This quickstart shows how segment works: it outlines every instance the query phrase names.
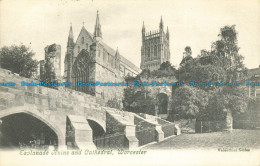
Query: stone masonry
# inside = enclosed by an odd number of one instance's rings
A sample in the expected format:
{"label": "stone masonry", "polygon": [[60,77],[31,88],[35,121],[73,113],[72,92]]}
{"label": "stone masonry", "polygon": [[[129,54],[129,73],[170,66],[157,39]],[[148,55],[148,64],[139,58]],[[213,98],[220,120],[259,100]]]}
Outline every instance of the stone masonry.
{"label": "stone masonry", "polygon": [[[136,124],[134,119],[138,118],[138,121],[145,121],[155,125],[152,125],[157,132],[157,141],[161,141],[164,138],[163,133],[160,128],[160,121],[149,121],[133,113],[126,112],[106,107],[104,107],[104,101],[100,98],[66,88],[63,87],[58,89],[54,89],[40,86],[21,86],[21,82],[36,83],[40,81],[21,77],[7,70],[1,69],[0,72],[0,82],[4,82],[6,83],[11,82],[15,83],[15,86],[0,86],[0,118],[17,113],[25,113],[31,115],[45,123],[48,126],[57,134],[59,148],[66,148],[68,144],[66,141],[66,125],[71,124],[75,132],[73,140],[75,140],[74,145],[81,149],[88,148],[96,148],[92,140],[92,130],[87,121],[89,119],[94,121],[102,127],[104,131],[112,130],[124,132],[127,140],[126,144],[126,148],[132,149],[138,147],[138,140],[135,135]],[[159,117],[154,117],[155,119]]]}

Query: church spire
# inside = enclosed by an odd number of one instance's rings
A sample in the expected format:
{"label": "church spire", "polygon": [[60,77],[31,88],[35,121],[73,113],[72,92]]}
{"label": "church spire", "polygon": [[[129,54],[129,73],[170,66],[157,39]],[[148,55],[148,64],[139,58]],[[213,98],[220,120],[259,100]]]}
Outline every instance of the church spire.
{"label": "church spire", "polygon": [[163,22],[162,15],[161,17],[160,24],[159,28],[160,26],[160,30],[163,30],[164,27]]}
{"label": "church spire", "polygon": [[142,31],[145,32],[145,29],[144,20],[143,23]]}
{"label": "church spire", "polygon": [[100,37],[101,39],[102,37],[101,27],[99,19],[99,14],[97,10],[97,12],[96,23],[94,33],[94,38]]}
{"label": "church spire", "polygon": [[71,23],[70,27],[68,39],[67,47],[73,47],[74,45],[74,39],[73,32],[72,25]]}

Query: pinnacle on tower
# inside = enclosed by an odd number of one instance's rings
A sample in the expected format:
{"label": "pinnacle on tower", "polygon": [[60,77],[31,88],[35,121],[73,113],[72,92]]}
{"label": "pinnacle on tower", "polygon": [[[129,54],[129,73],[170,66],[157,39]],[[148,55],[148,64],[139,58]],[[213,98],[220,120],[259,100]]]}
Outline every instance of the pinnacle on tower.
{"label": "pinnacle on tower", "polygon": [[116,55],[115,53],[115,58],[118,59],[120,58],[118,47],[117,46]]}
{"label": "pinnacle on tower", "polygon": [[96,23],[94,33],[94,37],[98,37],[102,38],[101,26],[100,23],[99,18],[99,14],[97,10],[97,12]]}
{"label": "pinnacle on tower", "polygon": [[160,24],[159,28],[160,26],[160,30],[163,30],[164,27],[163,22],[162,15],[161,17]]}
{"label": "pinnacle on tower", "polygon": [[73,47],[74,45],[74,37],[73,32],[72,25],[71,23],[69,33],[67,46],[69,47]]}
{"label": "pinnacle on tower", "polygon": [[168,25],[167,28],[166,37],[169,41],[169,34]]}
{"label": "pinnacle on tower", "polygon": [[143,23],[142,31],[145,32],[145,29],[144,20]]}

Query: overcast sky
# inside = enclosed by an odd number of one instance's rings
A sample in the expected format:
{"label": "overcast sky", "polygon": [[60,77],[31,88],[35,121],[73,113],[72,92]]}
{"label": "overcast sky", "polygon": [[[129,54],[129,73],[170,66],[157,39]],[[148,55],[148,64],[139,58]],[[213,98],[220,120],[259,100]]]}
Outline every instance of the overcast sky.
{"label": "overcast sky", "polygon": [[40,60],[44,58],[44,47],[53,43],[61,45],[63,62],[65,54],[70,23],[72,23],[74,34],[74,42],[78,36],[84,21],[86,29],[91,33],[94,33],[94,28],[96,16],[96,11],[99,10],[103,36],[103,40],[114,49],[119,48],[119,52],[139,67],[141,59],[141,31],[143,20],[147,31],[158,29],[161,15],[163,18],[165,30],[167,26],[169,27],[170,39],[171,63],[177,67],[182,58],[185,46],[191,46],[194,58],[199,54],[202,49],[210,49],[211,43],[218,39],[218,34],[221,27],[235,24],[238,32],[238,44],[240,48],[240,52],[245,58],[245,63],[248,68],[257,68],[260,64],[260,0],[247,0],[243,1],[233,0],[202,0],[198,1],[194,0],[187,0],[157,1],[151,0],[147,1],[141,0],[129,1],[111,0],[107,1],[93,0],[40,0],[34,1],[30,0],[2,0],[0,3],[0,44],[8,46],[21,43],[28,45],[36,52],[36,59]]}

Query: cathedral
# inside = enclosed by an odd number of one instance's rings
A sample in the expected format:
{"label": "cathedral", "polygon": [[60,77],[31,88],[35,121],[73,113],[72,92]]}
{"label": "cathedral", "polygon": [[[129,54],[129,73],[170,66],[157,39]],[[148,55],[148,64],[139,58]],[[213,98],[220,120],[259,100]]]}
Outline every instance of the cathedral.
{"label": "cathedral", "polygon": [[151,71],[159,69],[160,66],[163,62],[170,61],[170,57],[169,40],[169,31],[167,26],[167,31],[165,34],[164,30],[164,26],[162,18],[161,18],[159,26],[159,30],[147,32],[146,31],[144,23],[143,22],[142,33],[142,38],[141,57],[141,69],[148,69]]}
{"label": "cathedral", "polygon": [[100,82],[107,82],[118,83],[124,81],[124,76],[129,75],[134,76],[138,74],[141,70],[128,60],[120,54],[118,49],[115,50],[109,46],[103,41],[102,34],[101,26],[99,17],[99,13],[97,11],[96,22],[94,29],[94,34],[91,33],[83,26],[75,42],[74,43],[74,38],[72,26],[70,27],[67,44],[67,49],[64,62],[64,75],[65,81],[72,83],[71,89],[103,98],[106,101],[113,98],[121,99],[123,94],[123,87],[116,87],[94,86],[78,86],[78,82],[93,82],[91,83]]}

